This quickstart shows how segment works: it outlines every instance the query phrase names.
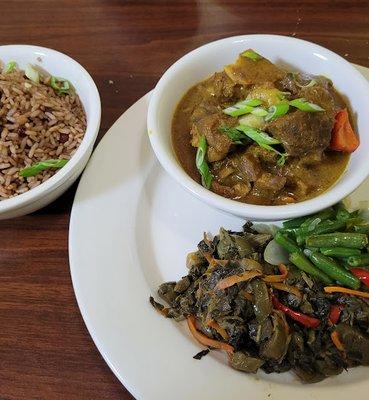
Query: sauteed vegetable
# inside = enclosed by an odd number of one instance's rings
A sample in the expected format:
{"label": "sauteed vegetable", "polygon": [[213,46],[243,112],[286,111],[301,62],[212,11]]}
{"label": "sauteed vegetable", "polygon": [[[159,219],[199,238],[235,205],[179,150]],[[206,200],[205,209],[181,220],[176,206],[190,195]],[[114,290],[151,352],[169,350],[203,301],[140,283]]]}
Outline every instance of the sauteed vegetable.
{"label": "sauteed vegetable", "polygon": [[346,168],[350,155],[359,145],[359,139],[352,127],[352,120],[348,106],[336,90],[330,80],[322,76],[312,76],[283,70],[250,48],[240,54],[237,61],[191,88],[185,95],[177,107],[172,123],[172,141],[177,157],[188,174],[207,188],[225,197],[248,203],[275,205],[294,203],[317,196],[333,185]]}
{"label": "sauteed vegetable", "polygon": [[[369,261],[367,254],[368,240],[366,233],[362,233],[369,225],[357,212],[350,213],[341,204],[312,216],[286,221],[275,234],[259,232],[274,232],[267,226],[257,225],[247,222],[241,232],[228,231],[222,228],[213,239],[206,234],[199,244],[197,250],[187,255],[188,274],[177,282],[168,282],[159,286],[158,294],[168,305],[163,305],[150,298],[152,305],[164,316],[178,321],[186,320],[191,336],[208,349],[218,349],[225,352],[230,366],[241,371],[254,373],[261,369],[268,373],[292,370],[303,382],[312,383],[340,373],[345,369],[360,365],[369,365]],[[194,357],[199,359],[208,353],[203,350]],[[281,260],[271,261],[270,248],[274,249],[272,258]]]}

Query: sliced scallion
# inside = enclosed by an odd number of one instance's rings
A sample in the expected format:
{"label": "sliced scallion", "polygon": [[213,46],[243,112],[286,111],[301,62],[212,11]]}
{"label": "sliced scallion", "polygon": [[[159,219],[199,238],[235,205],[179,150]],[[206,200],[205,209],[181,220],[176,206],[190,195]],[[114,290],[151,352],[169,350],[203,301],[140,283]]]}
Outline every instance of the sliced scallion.
{"label": "sliced scallion", "polygon": [[254,107],[261,105],[261,101],[257,99],[247,99],[242,101],[241,101],[223,110],[224,113],[231,116],[235,117],[250,113],[253,111]]}
{"label": "sliced scallion", "polygon": [[267,116],[265,117],[265,121],[269,122],[274,120],[284,115],[288,112],[289,108],[289,104],[287,103],[279,103],[269,108]]}
{"label": "sliced scallion", "polygon": [[16,67],[16,65],[17,65],[15,61],[11,61],[7,63],[5,67],[3,72],[6,74],[13,72]]}
{"label": "sliced scallion", "polygon": [[267,133],[262,131],[243,124],[241,124],[236,127],[228,127],[224,126],[219,128],[220,131],[225,134],[231,139],[233,143],[238,144],[244,144],[250,139],[254,141],[261,147],[269,151],[272,151],[280,156],[277,162],[277,166],[283,166],[288,156],[286,153],[282,153],[273,147],[271,146],[273,145],[282,143],[280,141],[274,138],[269,136]]}
{"label": "sliced scallion", "polygon": [[241,56],[248,58],[254,61],[257,61],[262,59],[263,57],[261,56],[253,50],[251,49],[249,49],[240,54],[242,55]]}
{"label": "sliced scallion", "polygon": [[267,112],[264,108],[260,107],[255,107],[251,112],[251,114],[261,117],[264,117],[268,115],[268,110]]}
{"label": "sliced scallion", "polygon": [[249,140],[249,139],[244,133],[233,127],[222,126],[218,128],[220,132],[227,135],[231,140],[234,144],[244,144],[250,141]]}
{"label": "sliced scallion", "polygon": [[231,106],[223,110],[224,113],[231,116],[235,117],[250,113],[254,108],[250,106],[244,106],[240,108],[239,108],[235,106]]}
{"label": "sliced scallion", "polygon": [[249,106],[254,107],[258,106],[262,104],[262,102],[261,100],[252,98],[253,99],[247,99],[239,102],[235,104],[236,107]]}
{"label": "sliced scallion", "polygon": [[66,79],[54,76],[51,76],[50,81],[50,85],[54,90],[57,94],[68,94],[72,87],[71,83],[67,80]]}
{"label": "sliced scallion", "polygon": [[25,73],[26,77],[35,83],[39,83],[39,72],[35,69],[29,64],[28,64],[25,69]]}
{"label": "sliced scallion", "polygon": [[51,160],[47,160],[41,161],[35,164],[25,168],[20,171],[19,170],[19,175],[23,177],[29,177],[34,176],[43,171],[44,170],[51,168],[61,168],[67,164],[68,160],[64,159],[49,159]]}
{"label": "sliced scallion", "polygon": [[294,107],[302,111],[307,112],[321,112],[325,111],[323,108],[316,104],[308,102],[306,99],[302,98],[297,98],[299,99],[290,100],[289,105]]}
{"label": "sliced scallion", "polygon": [[259,144],[272,145],[281,143],[280,141],[270,136],[265,132],[255,129],[252,128],[246,125],[241,125],[236,126],[236,129],[242,132],[247,136]]}
{"label": "sliced scallion", "polygon": [[200,173],[202,180],[202,185],[208,189],[211,187],[212,179],[213,181],[213,176],[211,173],[208,165],[205,158],[207,149],[207,144],[205,136],[201,136],[199,139],[198,147],[196,155],[196,166]]}

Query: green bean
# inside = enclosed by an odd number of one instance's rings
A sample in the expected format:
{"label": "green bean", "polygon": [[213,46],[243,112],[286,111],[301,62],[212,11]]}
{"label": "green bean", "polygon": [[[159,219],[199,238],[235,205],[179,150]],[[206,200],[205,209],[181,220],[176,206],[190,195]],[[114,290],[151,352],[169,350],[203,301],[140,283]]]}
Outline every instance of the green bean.
{"label": "green bean", "polygon": [[300,234],[307,236],[308,235],[316,235],[335,232],[346,227],[346,222],[344,221],[324,221],[320,223],[310,232],[306,231],[301,231],[297,232],[297,235]]}
{"label": "green bean", "polygon": [[296,228],[281,228],[283,229],[279,229],[279,233],[280,232],[283,234],[291,235],[295,236],[298,229]]}
{"label": "green bean", "polygon": [[309,257],[313,264],[320,270],[325,273],[331,278],[336,281],[340,282],[342,285],[347,286],[353,289],[358,289],[361,284],[359,279],[343,268],[333,259],[317,252],[305,249],[304,254]]}
{"label": "green bean", "polygon": [[362,252],[358,249],[339,247],[333,247],[331,248],[320,248],[320,252],[324,255],[334,257],[340,257],[338,258],[344,257],[348,257],[358,255],[362,254],[360,253]]}
{"label": "green bean", "polygon": [[364,224],[362,225],[354,225],[353,227],[354,231],[360,233],[369,234],[369,224]]}
{"label": "green bean", "polygon": [[305,244],[306,238],[304,235],[299,235],[301,234],[297,235],[296,236],[296,241],[299,246],[303,246]]}
{"label": "green bean", "polygon": [[349,264],[348,262],[348,258],[342,258],[340,259],[340,263],[346,270],[350,270],[352,268]]}
{"label": "green bean", "polygon": [[341,201],[334,206],[334,208],[336,212],[336,219],[339,220],[345,220],[349,219],[351,215],[349,211],[347,210]]}
{"label": "green bean", "polygon": [[274,238],[277,243],[290,253],[294,252],[298,252],[301,250],[300,249],[294,240],[291,239],[279,232],[277,232]]}
{"label": "green bean", "polygon": [[369,254],[367,253],[368,254],[356,255],[352,256],[348,258],[348,264],[353,267],[366,266],[364,265],[368,266],[369,264]]}
{"label": "green bean", "polygon": [[319,235],[314,235],[307,238],[306,242],[307,246],[316,247],[339,247],[358,248],[360,249],[365,247],[368,243],[368,239],[367,235],[359,233],[336,232],[336,233],[325,234]]}
{"label": "green bean", "polygon": [[293,219],[288,220],[283,222],[283,228],[296,228],[300,227],[300,225],[307,219],[311,217],[309,217],[303,216],[305,217],[301,217]]}
{"label": "green bean", "polygon": [[283,222],[283,227],[286,228],[297,228],[299,227],[308,220],[312,221],[317,218],[320,218],[322,221],[330,218],[334,216],[335,214],[334,210],[331,207],[311,216],[306,216],[293,219]]}
{"label": "green bean", "polygon": [[289,258],[290,262],[294,264],[296,267],[314,277],[322,281],[326,284],[329,285],[333,283],[329,276],[315,267],[304,255],[302,252],[295,252],[291,254],[290,254]]}

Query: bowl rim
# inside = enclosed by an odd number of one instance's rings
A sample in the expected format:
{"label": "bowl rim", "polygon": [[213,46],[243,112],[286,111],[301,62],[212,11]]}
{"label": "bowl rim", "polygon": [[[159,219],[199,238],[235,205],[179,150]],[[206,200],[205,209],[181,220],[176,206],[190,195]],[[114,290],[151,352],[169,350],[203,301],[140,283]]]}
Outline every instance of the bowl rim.
{"label": "bowl rim", "polygon": [[223,197],[205,188],[189,176],[181,166],[173,150],[169,155],[161,143],[158,132],[157,114],[160,103],[160,99],[164,94],[163,90],[167,83],[173,79],[184,64],[196,60],[196,57],[209,49],[223,44],[230,45],[236,42],[257,39],[262,41],[275,40],[273,41],[293,42],[327,55],[335,62],[346,65],[362,84],[369,94],[369,82],[347,60],[332,51],[312,42],[288,36],[264,34],[253,34],[227,37],[203,45],[187,53],[171,65],[162,76],[155,87],[150,100],[147,119],[147,125],[152,148],[162,166],[176,181],[196,197],[210,205],[231,214],[256,220],[272,221],[292,218],[317,212],[336,203],[354,191],[369,175],[369,158],[366,164],[366,168],[355,169],[354,176],[338,191],[336,184],[341,178],[330,188],[318,196],[301,202],[285,205],[272,205],[272,206],[243,203]]}
{"label": "bowl rim", "polygon": [[47,192],[51,193],[62,185],[70,176],[75,168],[88,150],[94,143],[98,135],[101,117],[101,102],[99,92],[93,79],[87,70],[79,63],[71,57],[66,54],[54,49],[35,45],[21,44],[0,45],[0,49],[9,48],[17,50],[21,53],[22,51],[37,52],[44,53],[40,56],[46,56],[51,55],[62,60],[67,63],[73,65],[79,70],[82,77],[89,87],[88,91],[92,97],[91,103],[93,106],[93,111],[91,112],[90,123],[87,124],[85,134],[79,146],[76,151],[65,166],[59,170],[51,177],[36,187],[26,192],[10,198],[6,199],[0,201],[0,213],[4,213],[16,209],[21,206],[34,202]]}

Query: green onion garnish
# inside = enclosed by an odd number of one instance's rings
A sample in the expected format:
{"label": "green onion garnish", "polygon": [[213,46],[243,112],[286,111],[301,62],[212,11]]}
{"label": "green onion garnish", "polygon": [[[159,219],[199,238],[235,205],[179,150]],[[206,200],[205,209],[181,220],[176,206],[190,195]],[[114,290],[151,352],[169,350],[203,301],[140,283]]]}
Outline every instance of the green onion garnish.
{"label": "green onion garnish", "polygon": [[277,162],[277,165],[281,167],[282,166],[284,165],[286,160],[288,156],[288,154],[286,153],[281,153],[277,151],[274,148],[273,150],[278,153],[277,154],[281,155],[280,156]]}
{"label": "green onion garnish", "polygon": [[251,49],[249,49],[240,54],[242,55],[241,56],[248,58],[254,61],[257,61],[263,58],[262,56],[261,56],[253,50]]}
{"label": "green onion garnish", "polygon": [[72,88],[72,87],[71,83],[67,80],[63,78],[52,76],[51,75],[50,84],[50,85],[54,90],[57,94],[67,94]]}
{"label": "green onion garnish", "polygon": [[207,148],[207,144],[205,136],[201,136],[199,139],[198,150],[197,148],[196,159],[196,166],[200,173],[202,178],[202,185],[208,189],[212,186],[211,185],[213,178],[208,165],[205,159]]}
{"label": "green onion garnish", "polygon": [[296,108],[297,108],[302,111],[307,112],[321,112],[325,111],[323,108],[316,104],[308,102],[306,99],[302,98],[297,98],[299,99],[295,99],[289,102],[289,106],[290,105]]}
{"label": "green onion garnish", "polygon": [[265,117],[265,121],[269,122],[274,120],[284,115],[288,112],[289,108],[289,104],[287,103],[279,103],[269,108],[268,113],[269,114]]}
{"label": "green onion garnish", "polygon": [[39,83],[39,72],[33,68],[30,64],[28,64],[25,69],[25,73],[26,77],[35,83]]}
{"label": "green onion garnish", "polygon": [[280,141],[268,135],[267,133],[257,129],[254,129],[247,125],[241,124],[234,128],[223,126],[218,129],[225,134],[236,144],[245,144],[245,140],[251,139],[257,143],[261,147],[269,151],[274,152],[280,156],[277,162],[277,166],[283,166],[285,162],[288,155],[287,153],[282,153],[276,149],[271,146],[273,145],[282,143]]}
{"label": "green onion garnish", "polygon": [[248,99],[241,101],[235,104],[236,107],[247,106],[255,107],[261,105],[262,103],[262,101],[258,99]]}
{"label": "green onion garnish", "polygon": [[37,175],[39,173],[44,170],[51,168],[61,168],[67,164],[68,160],[64,159],[51,159],[49,160],[44,160],[23,169],[19,172],[19,175],[23,177],[29,177]]}
{"label": "green onion garnish", "polygon": [[235,117],[250,113],[254,108],[250,106],[246,106],[239,108],[235,106],[231,106],[223,110],[224,113],[231,116]]}
{"label": "green onion garnish", "polygon": [[236,127],[236,129],[242,132],[251,139],[258,143],[259,145],[263,144],[268,145],[278,144],[282,143],[278,140],[270,136],[265,132],[255,129],[252,128],[246,125],[241,124]]}
{"label": "green onion garnish", "polygon": [[268,115],[268,110],[267,112],[264,108],[260,107],[257,107],[252,110],[254,111],[251,111],[251,114],[256,115],[254,116],[264,117]]}
{"label": "green onion garnish", "polygon": [[238,130],[239,129],[232,127],[222,126],[218,128],[220,132],[227,135],[231,140],[234,144],[244,144],[248,142],[250,142],[249,138],[242,132]]}
{"label": "green onion garnish", "polygon": [[5,67],[3,72],[6,74],[13,72],[13,71],[16,67],[16,65],[17,65],[15,61],[11,61],[7,63]]}
{"label": "green onion garnish", "polygon": [[248,99],[241,101],[223,110],[224,113],[231,116],[235,117],[246,114],[251,113],[255,107],[260,105],[261,101],[257,99],[251,99],[247,100]]}

